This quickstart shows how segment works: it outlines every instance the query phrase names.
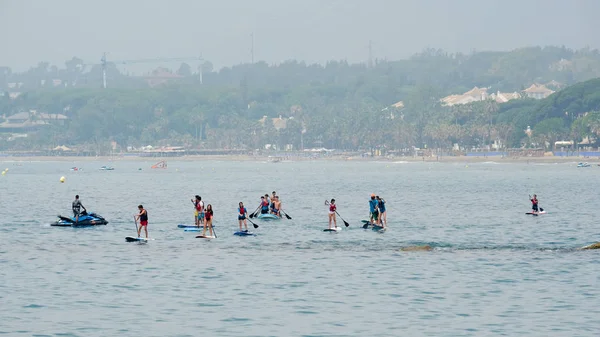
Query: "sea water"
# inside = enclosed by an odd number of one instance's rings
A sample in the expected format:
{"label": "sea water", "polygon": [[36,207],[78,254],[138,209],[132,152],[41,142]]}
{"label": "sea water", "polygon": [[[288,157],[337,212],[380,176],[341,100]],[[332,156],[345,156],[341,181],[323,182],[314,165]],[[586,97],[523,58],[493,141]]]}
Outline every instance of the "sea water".
{"label": "sea water", "polygon": [[[580,251],[575,248],[600,240],[597,216],[600,167],[577,168],[575,163],[539,165],[532,164],[454,163],[335,162],[331,161],[294,162],[168,161],[168,169],[149,169],[153,162],[133,161],[97,162],[1,162],[10,171],[0,178],[0,332],[9,336],[484,336],[590,336],[600,331],[599,287],[600,251]],[[260,228],[252,230],[257,236],[237,237],[237,203],[243,201],[251,214],[259,204],[260,196],[275,190],[281,197],[283,208],[292,220],[269,221],[253,220]],[[214,208],[217,239],[207,241],[176,227],[179,223],[193,224],[193,206],[189,199],[198,194]],[[88,228],[49,227],[58,214],[69,216],[75,194],[79,194],[86,208],[107,218],[109,225]],[[368,216],[368,198],[372,192],[387,200],[388,230],[383,233],[363,229],[360,221]],[[135,235],[134,215],[140,203],[148,210],[150,237],[155,239],[147,244],[125,243],[125,237]],[[328,209],[323,202],[335,197],[340,215],[350,224],[338,233],[326,233]],[[547,214],[536,217],[524,214],[531,209],[528,195],[535,192]],[[434,250],[405,252],[400,248],[429,244]],[[111,164],[115,171],[98,171],[99,166]],[[82,171],[69,171],[72,166],[82,167]]]}

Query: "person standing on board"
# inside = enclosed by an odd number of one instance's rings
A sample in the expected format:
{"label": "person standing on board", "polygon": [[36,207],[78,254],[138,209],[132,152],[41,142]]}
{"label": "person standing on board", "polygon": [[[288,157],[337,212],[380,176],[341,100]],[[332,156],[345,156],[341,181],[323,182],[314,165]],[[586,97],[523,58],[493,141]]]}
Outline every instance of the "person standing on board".
{"label": "person standing on board", "polygon": [[385,201],[384,199],[379,197],[380,196],[376,196],[376,200],[378,201],[378,207],[379,213],[378,222],[380,226],[385,227],[387,226],[387,215],[385,205]]}
{"label": "person standing on board", "polygon": [[[261,208],[261,214],[268,214],[269,212],[269,203],[266,197],[265,196],[261,196],[261,202],[259,207]],[[267,196],[268,198],[268,195]]]}
{"label": "person standing on board", "polygon": [[208,226],[209,230],[210,236],[214,236],[213,233],[212,221],[213,219],[213,212],[212,205],[208,204],[204,213],[204,227],[203,231],[202,236],[206,236],[206,230]]}
{"label": "person standing on board", "polygon": [[138,228],[138,238],[140,238],[142,226],[144,228],[145,232],[146,239],[148,239],[148,232],[147,228],[148,222],[148,216],[147,211],[143,208],[143,204],[138,206],[139,212],[135,217],[137,222],[138,219],[140,223],[140,225]]}
{"label": "person standing on board", "polygon": [[335,203],[335,199],[332,198],[329,204],[328,222],[329,227],[327,228],[332,229],[331,225],[333,220],[334,226],[334,228],[337,228],[336,215],[336,213],[337,207]]}
{"label": "person standing on board", "polygon": [[86,208],[84,207],[79,199],[79,195],[77,195],[76,194],[75,199],[72,203],[72,208],[75,219],[75,222],[78,222],[79,215],[82,213],[80,211],[82,207],[84,211],[87,212]]}
{"label": "person standing on board", "polygon": [[536,194],[534,194],[532,199],[530,196],[530,200],[532,203],[532,213],[536,214],[540,211],[539,210],[538,206],[539,202]]}
{"label": "person standing on board", "polygon": [[199,228],[201,223],[203,223],[204,217],[204,204],[199,195],[195,195],[195,199],[196,200],[192,199],[192,203],[194,204],[195,212],[195,225]]}
{"label": "person standing on board", "polygon": [[371,194],[371,197],[369,201],[370,215],[370,225],[374,225],[378,223],[378,202],[376,198],[375,194]]}
{"label": "person standing on board", "polygon": [[245,230],[243,231],[248,232],[247,221],[247,211],[243,204],[243,202],[239,202],[238,213],[238,218],[240,233],[242,230],[242,223],[244,224]]}

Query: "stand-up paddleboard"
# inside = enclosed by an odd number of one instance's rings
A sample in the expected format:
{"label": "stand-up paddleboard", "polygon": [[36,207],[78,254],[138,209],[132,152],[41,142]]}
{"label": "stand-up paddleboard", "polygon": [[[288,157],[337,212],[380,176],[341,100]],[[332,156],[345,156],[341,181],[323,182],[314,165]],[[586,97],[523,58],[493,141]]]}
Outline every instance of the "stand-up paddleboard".
{"label": "stand-up paddleboard", "polygon": [[388,228],[386,227],[376,225],[372,225],[372,230],[375,231],[383,232],[384,231]]}
{"label": "stand-up paddleboard", "polygon": [[546,211],[543,211],[535,213],[533,212],[527,212],[524,214],[536,216],[544,214],[546,214]]}
{"label": "stand-up paddleboard", "polygon": [[325,232],[338,232],[342,230],[342,228],[340,227],[337,227],[333,228],[329,228],[322,230]]}
{"label": "stand-up paddleboard", "polygon": [[235,234],[233,235],[240,236],[254,236],[256,235],[252,232],[246,231],[238,231],[233,233]]}
{"label": "stand-up paddleboard", "polygon": [[280,220],[281,218],[273,214],[266,213],[268,214],[260,214],[256,217],[259,219],[264,220]]}
{"label": "stand-up paddleboard", "polygon": [[203,227],[197,228],[199,227],[194,226],[193,227],[187,228],[184,229],[185,232],[198,232],[203,231]]}
{"label": "stand-up paddleboard", "polygon": [[136,242],[147,243],[150,239],[138,237],[126,237],[126,242]]}
{"label": "stand-up paddleboard", "polygon": [[215,238],[215,236],[205,235],[206,236],[201,235],[197,235],[199,236],[196,236],[196,238],[213,239]]}
{"label": "stand-up paddleboard", "polygon": [[[199,228],[195,225],[179,224],[176,226],[179,228],[184,228],[182,229],[189,228]],[[204,225],[200,225],[200,228],[204,227],[202,226]],[[214,225],[213,223],[213,227],[217,227]]]}

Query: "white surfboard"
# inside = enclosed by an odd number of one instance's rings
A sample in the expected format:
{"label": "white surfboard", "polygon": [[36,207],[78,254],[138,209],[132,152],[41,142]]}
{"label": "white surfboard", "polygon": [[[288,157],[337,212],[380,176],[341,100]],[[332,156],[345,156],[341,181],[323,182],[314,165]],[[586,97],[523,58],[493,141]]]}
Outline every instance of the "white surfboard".
{"label": "white surfboard", "polygon": [[334,227],[336,228],[333,228],[329,229],[329,228],[322,230],[325,232],[338,232],[342,230],[342,227]]}

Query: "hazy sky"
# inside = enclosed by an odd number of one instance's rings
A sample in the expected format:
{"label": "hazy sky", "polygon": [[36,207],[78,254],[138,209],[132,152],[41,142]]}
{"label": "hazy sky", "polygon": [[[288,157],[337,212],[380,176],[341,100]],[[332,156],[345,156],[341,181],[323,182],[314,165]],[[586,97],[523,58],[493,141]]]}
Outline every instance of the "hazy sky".
{"label": "hazy sky", "polygon": [[320,63],[332,59],[346,59],[351,62],[367,61],[369,40],[373,40],[373,57],[392,59],[405,58],[427,47],[440,48],[448,51],[503,50],[535,45],[565,45],[571,48],[600,47],[600,21],[593,16],[600,12],[600,0],[590,0],[343,0],[93,0],[0,0],[0,65],[10,66],[16,71],[24,70],[44,60],[63,67],[65,61],[76,55],[88,63],[98,63],[103,52],[109,52],[109,60],[125,60],[145,58],[203,56],[218,68],[251,61],[251,33],[254,33],[254,59],[274,63],[294,59]]}

